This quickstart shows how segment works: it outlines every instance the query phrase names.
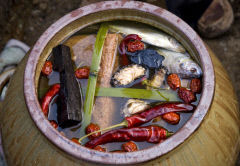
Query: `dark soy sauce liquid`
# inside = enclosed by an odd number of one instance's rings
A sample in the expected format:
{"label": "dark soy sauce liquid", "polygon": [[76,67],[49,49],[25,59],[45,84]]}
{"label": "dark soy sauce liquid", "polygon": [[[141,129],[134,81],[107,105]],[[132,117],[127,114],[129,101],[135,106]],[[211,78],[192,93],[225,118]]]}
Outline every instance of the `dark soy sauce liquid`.
{"label": "dark soy sauce liquid", "polygon": [[[180,122],[176,125],[172,125],[168,123],[163,120],[160,120],[156,122],[151,121],[141,126],[155,125],[158,125],[163,127],[167,129],[168,131],[177,132],[189,119],[192,115],[192,113],[180,113]],[[112,117],[111,118],[111,125],[117,124],[123,121],[124,117],[124,115],[122,111],[125,104],[129,98],[122,98],[112,97],[113,100],[115,104],[116,108],[116,109],[112,111],[114,112]],[[79,135],[81,127],[82,126],[78,125],[70,128],[61,129],[59,126],[57,130],[60,132],[63,132],[66,137],[70,139],[76,137],[74,138],[78,138],[82,136],[83,135]],[[50,106],[50,110],[48,119],[57,121],[57,104],[56,104],[53,99]],[[109,143],[103,146],[107,148],[108,151],[118,150],[121,149],[121,144],[122,146],[123,142],[119,142],[117,143]],[[155,145],[147,142],[137,142],[136,144],[137,144],[139,149],[143,149],[148,148]],[[158,102],[155,100],[144,100],[150,103],[153,102]],[[197,95],[198,101],[201,95]],[[95,123],[94,121],[91,122]]]}
{"label": "dark soy sauce liquid", "polygon": [[[110,121],[109,126],[120,123],[124,120],[124,115],[122,111],[126,102],[127,102],[129,98],[111,97],[114,104],[114,108],[111,113],[112,116],[106,117]],[[38,86],[39,100],[40,100],[45,92],[46,92],[52,84],[60,83],[59,76],[59,72],[53,71],[48,77],[48,79],[44,78],[45,76],[40,75],[39,88]],[[169,124],[161,119],[155,122],[152,121],[141,126],[154,125],[158,125],[163,127],[172,132],[176,132],[189,120],[193,113],[180,113],[181,120],[178,125],[173,125]],[[70,139],[75,138],[79,138],[84,135],[80,135],[81,124],[68,128],[63,129],[59,127],[57,129],[59,132],[64,133],[63,135]],[[49,108],[49,114],[48,119],[57,121],[57,106],[56,102],[57,96],[51,101]],[[107,151],[120,150],[122,145],[125,142],[118,142],[114,143],[110,143],[100,146],[108,148]],[[81,45],[82,49],[86,51],[90,51],[90,55],[93,48],[93,44],[95,41],[94,37],[89,37],[88,40],[89,45]],[[80,54],[76,55],[79,62],[80,60],[82,64],[89,66],[91,65],[91,55],[88,60],[86,55],[82,58]],[[84,100],[88,82],[88,79],[77,79],[81,86],[83,94]],[[150,143],[144,142],[136,142],[139,149],[148,148],[155,145]],[[99,25],[93,25],[89,28],[90,30],[90,34],[97,32]],[[77,35],[88,34],[87,27],[79,32]],[[197,105],[201,96],[199,93],[197,96],[197,101],[191,104]],[[151,103],[161,102],[163,101],[151,100],[143,100]],[[92,123],[96,123],[94,120],[94,110],[92,113]],[[138,85],[133,88],[144,88],[146,87]],[[80,65],[75,61],[75,65],[74,68],[78,68],[76,67]],[[48,60],[53,62],[50,54]],[[95,101],[96,100],[102,97],[95,97]],[[71,48],[76,47],[78,43],[76,42],[75,46]],[[74,34],[73,38],[77,36]],[[74,54],[74,51],[71,53]]]}

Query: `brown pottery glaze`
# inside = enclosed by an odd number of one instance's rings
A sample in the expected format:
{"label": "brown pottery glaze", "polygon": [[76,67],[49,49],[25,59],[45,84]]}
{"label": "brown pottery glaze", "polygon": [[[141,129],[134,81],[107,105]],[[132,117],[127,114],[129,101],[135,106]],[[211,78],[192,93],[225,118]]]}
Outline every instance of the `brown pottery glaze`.
{"label": "brown pottery glaze", "polygon": [[[9,166],[14,165],[87,165],[110,164],[136,164],[141,163],[141,165],[188,165],[234,165],[239,149],[239,118],[238,105],[234,91],[227,75],[221,64],[211,51],[209,52],[200,38],[188,25],[179,18],[161,8],[145,3],[134,1],[124,1],[110,1],[93,4],[80,8],[64,16],[46,30],[36,43],[30,52],[28,57],[25,57],[19,66],[10,83],[9,90],[0,112],[0,122],[2,129],[3,146]],[[182,43],[191,55],[195,55],[193,58],[199,62],[203,70],[203,87],[202,96],[198,106],[190,119],[180,130],[167,140],[150,148],[130,153],[106,153],[88,149],[73,142],[61,135],[58,131],[53,128],[43,114],[37,98],[37,89],[41,69],[45,61],[51,52],[52,48],[64,41],[79,30],[89,25],[105,21],[120,20],[118,19],[136,21],[145,23],[169,33]],[[211,57],[213,61],[212,65]]]}

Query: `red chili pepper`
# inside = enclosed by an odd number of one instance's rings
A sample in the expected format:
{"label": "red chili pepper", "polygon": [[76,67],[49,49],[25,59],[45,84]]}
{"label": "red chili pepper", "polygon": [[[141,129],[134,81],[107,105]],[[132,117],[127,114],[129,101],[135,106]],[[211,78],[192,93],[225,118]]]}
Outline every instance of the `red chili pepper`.
{"label": "red chili pepper", "polygon": [[89,141],[84,145],[89,148],[93,148],[97,146],[98,145],[100,145],[112,142],[117,142],[132,141],[141,142],[146,141],[150,143],[159,143],[165,139],[172,135],[172,133],[161,127],[157,126],[143,126],[145,127],[126,128],[113,130],[105,133],[99,137]]}
{"label": "red chili pepper", "polygon": [[79,79],[87,79],[89,76],[90,71],[90,67],[86,66],[85,66],[78,68],[75,72],[75,76]]}
{"label": "red chili pepper", "polygon": [[78,141],[78,138],[72,138],[71,140],[77,144],[81,145],[80,144]]}
{"label": "red chili pepper", "polygon": [[191,104],[180,103],[176,102],[177,103],[163,103],[158,105],[143,112],[139,114],[134,115],[129,117],[126,117],[125,119],[127,122],[127,127],[130,127],[139,126],[150,121],[155,118],[164,114],[171,112],[189,112],[194,110],[195,108],[195,106]]}
{"label": "red chili pepper", "polygon": [[55,84],[51,86],[49,90],[45,95],[42,100],[41,105],[42,110],[45,116],[47,117],[48,115],[49,109],[49,105],[54,96],[59,92],[60,88],[60,84]]}
{"label": "red chili pepper", "polygon": [[179,123],[180,119],[180,115],[178,113],[172,112],[168,112],[170,113],[167,113],[163,115],[162,114],[162,119],[171,124],[175,125]]}
{"label": "red chili pepper", "polygon": [[139,150],[138,149],[137,145],[132,141],[122,144],[122,149],[127,152],[131,152]]}
{"label": "red chili pepper", "polygon": [[129,34],[131,35],[127,35],[121,42],[119,46],[119,52],[122,56],[121,57],[122,61],[121,59],[121,64],[122,66],[129,65],[129,61],[127,56],[126,53],[126,47],[129,41],[130,42],[132,40],[138,40],[140,41],[141,39],[138,35],[134,34]]}
{"label": "red chili pepper", "polygon": [[102,132],[103,131],[112,129],[118,127],[124,127],[122,126],[129,128],[139,126],[150,121],[155,118],[164,114],[171,112],[189,112],[193,111],[196,107],[195,105],[178,102],[173,102],[175,103],[163,103],[156,106],[152,108],[145,110],[145,111],[138,114],[133,115],[129,117],[126,117],[125,120],[118,124],[102,129],[98,131],[93,132],[80,138],[79,141],[80,142],[87,137],[98,132]]}
{"label": "red chili pepper", "polygon": [[47,76],[51,74],[52,70],[52,68],[53,66],[51,61],[46,61],[42,69],[42,73]]}
{"label": "red chili pepper", "polygon": [[56,129],[58,126],[57,122],[54,120],[50,120],[50,124]]}

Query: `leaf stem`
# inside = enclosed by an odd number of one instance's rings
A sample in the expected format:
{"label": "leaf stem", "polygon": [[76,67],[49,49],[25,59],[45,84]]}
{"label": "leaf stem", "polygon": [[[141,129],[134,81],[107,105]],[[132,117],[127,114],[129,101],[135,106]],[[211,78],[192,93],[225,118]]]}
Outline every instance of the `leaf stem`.
{"label": "leaf stem", "polygon": [[89,136],[90,136],[96,133],[101,132],[108,130],[112,130],[111,129],[124,126],[127,127],[128,124],[126,120],[124,120],[124,121],[120,123],[106,128],[96,131],[95,131],[84,136],[79,139],[79,143],[81,144],[82,140],[88,137]]}
{"label": "leaf stem", "polygon": [[106,23],[102,23],[98,32],[97,35],[92,58],[92,62],[91,66],[90,71],[91,74],[89,76],[86,94],[84,105],[84,116],[81,128],[80,134],[83,134],[85,130],[85,127],[90,123],[92,114],[92,111],[94,103],[95,92],[98,74],[100,64],[101,60],[102,52],[106,36],[107,36],[108,30],[109,28],[107,24]]}

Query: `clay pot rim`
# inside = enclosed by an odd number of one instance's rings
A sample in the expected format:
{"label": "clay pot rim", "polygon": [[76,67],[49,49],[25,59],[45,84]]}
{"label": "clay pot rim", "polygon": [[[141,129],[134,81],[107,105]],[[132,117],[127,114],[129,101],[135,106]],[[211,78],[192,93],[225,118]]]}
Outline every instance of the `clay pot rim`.
{"label": "clay pot rim", "polygon": [[[201,39],[192,28],[179,18],[164,9],[146,3],[134,1],[124,1],[107,1],[89,5],[75,10],[59,19],[59,20],[50,26],[42,35],[36,43],[29,55],[29,58],[25,69],[24,78],[24,93],[29,112],[35,123],[44,135],[59,148],[71,155],[77,158],[95,162],[110,164],[127,164],[143,162],[153,159],[169,152],[185,141],[199,126],[207,112],[211,104],[214,92],[215,79],[213,67],[211,59],[205,46]],[[199,55],[203,71],[203,87],[202,96],[198,105],[193,115],[179,131],[163,142],[150,148],[130,153],[106,153],[93,150],[80,146],[63,136],[56,130],[52,127],[42,112],[36,93],[36,88],[34,83],[35,79],[35,73],[38,61],[42,51],[54,35],[65,26],[83,16],[100,11],[111,10],[115,9],[128,9],[137,10],[155,15],[167,21],[174,26],[180,31],[184,33],[186,38],[192,43]]]}

